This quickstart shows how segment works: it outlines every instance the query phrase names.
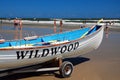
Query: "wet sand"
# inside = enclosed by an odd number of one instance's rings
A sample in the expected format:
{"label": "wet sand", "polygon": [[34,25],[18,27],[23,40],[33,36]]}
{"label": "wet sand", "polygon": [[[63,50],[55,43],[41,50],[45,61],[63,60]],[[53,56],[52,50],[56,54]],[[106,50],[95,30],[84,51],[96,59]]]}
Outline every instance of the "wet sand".
{"label": "wet sand", "polygon": [[87,54],[74,58],[67,59],[65,60],[71,61],[74,65],[74,70],[71,76],[72,77],[66,78],[62,78],[59,76],[59,72],[46,72],[42,73],[44,72],[34,73],[27,73],[15,74],[8,76],[2,77],[0,80],[120,80],[120,31],[118,30],[119,31],[113,30],[112,29],[109,33],[109,37],[107,38],[105,38],[105,34],[102,42],[102,43],[98,49]]}

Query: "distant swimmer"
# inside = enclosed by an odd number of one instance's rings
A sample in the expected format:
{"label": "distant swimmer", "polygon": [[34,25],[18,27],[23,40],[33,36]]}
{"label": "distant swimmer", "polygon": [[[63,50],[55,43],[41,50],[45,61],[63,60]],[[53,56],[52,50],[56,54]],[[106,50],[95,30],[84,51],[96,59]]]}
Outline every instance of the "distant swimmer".
{"label": "distant swimmer", "polygon": [[19,28],[22,29],[22,20],[19,20]]}
{"label": "distant swimmer", "polygon": [[63,23],[61,19],[60,22],[60,32],[62,32]]}
{"label": "distant swimmer", "polygon": [[106,22],[105,33],[107,39],[108,37],[109,31],[108,22]]}
{"label": "distant swimmer", "polygon": [[54,33],[56,33],[56,20],[54,20]]}
{"label": "distant swimmer", "polygon": [[14,27],[17,27],[19,25],[19,21],[16,17],[16,19],[14,19]]}
{"label": "distant swimmer", "polygon": [[14,22],[15,34],[14,39],[18,39],[19,35],[19,31],[17,30],[20,30],[20,39],[22,39],[22,20],[17,18],[16,19],[15,17]]}

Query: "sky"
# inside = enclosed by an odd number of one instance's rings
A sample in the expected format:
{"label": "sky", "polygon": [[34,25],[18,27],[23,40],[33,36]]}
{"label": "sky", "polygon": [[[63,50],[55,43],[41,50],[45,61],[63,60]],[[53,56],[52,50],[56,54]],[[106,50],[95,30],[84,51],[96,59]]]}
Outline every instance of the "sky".
{"label": "sky", "polygon": [[9,18],[19,17],[24,18],[102,18],[120,18],[120,0],[0,0],[0,17]]}

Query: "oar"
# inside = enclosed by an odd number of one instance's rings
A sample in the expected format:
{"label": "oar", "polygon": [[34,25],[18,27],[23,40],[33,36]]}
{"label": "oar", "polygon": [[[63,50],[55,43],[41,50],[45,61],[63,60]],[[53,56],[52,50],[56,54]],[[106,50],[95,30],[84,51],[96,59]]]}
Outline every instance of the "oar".
{"label": "oar", "polygon": [[81,38],[85,37],[88,33],[90,31],[98,24],[104,20],[102,19],[100,19],[95,25],[90,28],[90,30],[83,34],[80,38]]}

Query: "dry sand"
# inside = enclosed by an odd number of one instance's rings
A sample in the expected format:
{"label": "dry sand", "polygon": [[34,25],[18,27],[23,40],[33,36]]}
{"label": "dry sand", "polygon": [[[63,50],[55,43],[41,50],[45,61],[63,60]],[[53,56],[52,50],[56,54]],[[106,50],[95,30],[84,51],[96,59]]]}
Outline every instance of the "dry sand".
{"label": "dry sand", "polygon": [[7,76],[0,78],[0,80],[120,80],[120,33],[119,31],[115,32],[117,31],[110,31],[109,36],[108,38],[105,38],[105,35],[103,41],[100,47],[96,50],[84,55],[74,58],[66,59],[70,61],[74,64],[74,70],[71,76],[72,77],[66,78],[62,78],[60,77],[58,72],[51,73],[49,72],[41,73],[43,72],[35,73],[27,73],[15,74],[8,76]]}

